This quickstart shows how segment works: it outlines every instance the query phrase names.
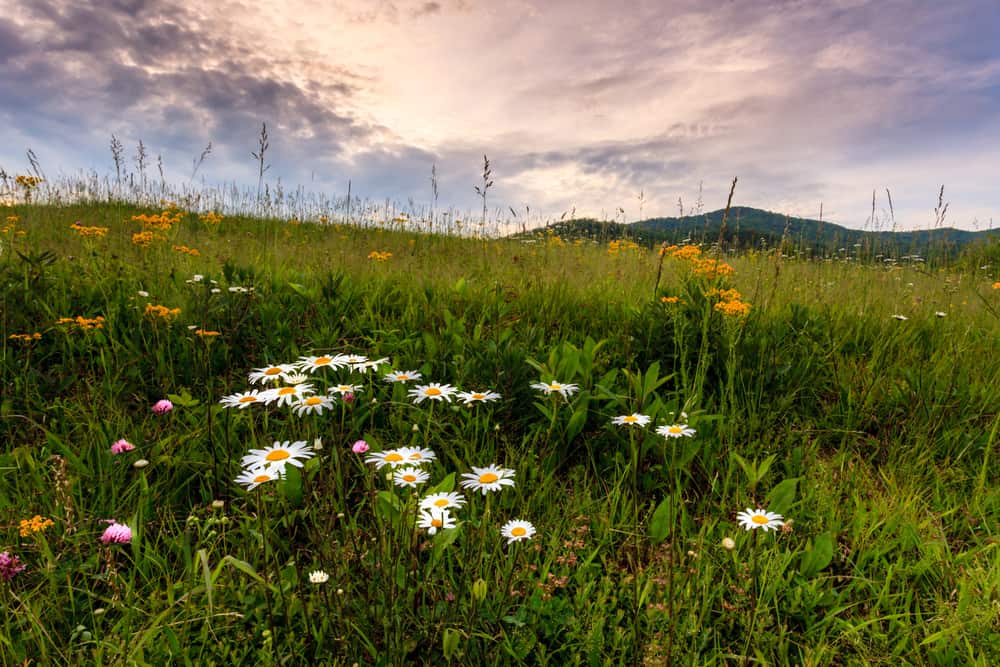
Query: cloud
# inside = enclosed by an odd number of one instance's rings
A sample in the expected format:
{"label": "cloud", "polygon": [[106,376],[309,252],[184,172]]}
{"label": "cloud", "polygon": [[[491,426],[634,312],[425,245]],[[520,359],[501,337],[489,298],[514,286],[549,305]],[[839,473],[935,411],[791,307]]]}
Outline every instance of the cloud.
{"label": "cloud", "polygon": [[[257,184],[250,154],[264,120],[271,136],[270,179],[339,190],[351,179],[353,192],[427,204],[431,164],[438,167],[442,203],[476,210],[475,186],[485,152],[493,162],[496,184],[489,195],[498,208],[525,206],[555,215],[575,205],[592,216],[621,207],[637,215],[640,190],[645,214],[672,214],[679,198],[692,203],[703,183],[706,208],[723,205],[732,176],[739,176],[738,203],[814,215],[823,201],[826,217],[859,227],[869,214],[871,189],[892,188],[898,217],[918,220],[937,181],[954,183],[953,221],[965,223],[1000,211],[996,190],[974,185],[998,182],[998,125],[993,111],[1000,100],[1000,54],[989,28],[1000,20],[1000,9],[990,0],[919,5],[902,0],[774,0],[756,3],[640,0],[623,11],[598,0],[560,1],[516,0],[500,6],[445,0],[310,3],[305,0],[197,3],[179,0],[40,0],[23,4],[0,0],[0,118],[47,161],[79,160],[104,171],[110,163],[106,145],[112,132],[132,147],[140,138],[181,178],[209,139],[216,148],[201,172],[215,179]],[[18,161],[25,148],[5,141],[0,161]]]}

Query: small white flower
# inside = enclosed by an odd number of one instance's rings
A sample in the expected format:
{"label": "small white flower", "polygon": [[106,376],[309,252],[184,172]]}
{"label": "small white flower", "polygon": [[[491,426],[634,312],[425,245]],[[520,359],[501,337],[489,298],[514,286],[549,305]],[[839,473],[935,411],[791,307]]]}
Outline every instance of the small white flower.
{"label": "small white flower", "polygon": [[457,393],[457,397],[466,405],[477,403],[484,403],[491,402],[501,399],[501,394],[489,390],[479,392],[461,392]]}
{"label": "small white flower", "polygon": [[514,478],[515,474],[514,470],[491,465],[483,468],[472,466],[472,473],[463,473],[459,486],[476,491],[480,491],[485,495],[490,491],[500,491],[505,486],[515,486]]}
{"label": "small white flower", "polygon": [[722,539],[721,544],[722,547],[727,550],[733,550],[735,547],[735,542],[731,537],[726,537]]}
{"label": "small white flower", "polygon": [[417,485],[425,483],[430,478],[430,474],[416,467],[409,467],[393,471],[393,482],[398,486],[415,488]]}
{"label": "small white flower", "polygon": [[405,383],[410,381],[414,381],[422,379],[422,375],[420,372],[411,370],[412,371],[394,371],[384,376],[384,380],[389,383]]}
{"label": "small white flower", "polygon": [[904,315],[900,314],[895,314],[891,316],[893,317],[892,318],[900,321],[904,321],[908,320],[908,317]]}
{"label": "small white flower", "polygon": [[309,573],[308,577],[310,582],[314,584],[319,584],[326,583],[329,579],[329,575],[325,571],[321,570],[316,570]]}
{"label": "small white flower", "polygon": [[943,318],[946,317],[947,313],[942,311],[935,311],[935,316],[939,318]]}
{"label": "small white flower", "polygon": [[656,429],[657,434],[667,438],[671,438],[690,437],[696,434],[696,430],[685,424],[673,424],[661,426]]}
{"label": "small white flower", "polygon": [[529,386],[534,389],[542,391],[547,395],[554,393],[558,393],[567,399],[579,389],[578,384],[562,383],[555,381],[548,383],[534,383]]}
{"label": "small white flower", "polygon": [[440,529],[452,529],[456,527],[456,520],[447,509],[437,507],[429,508],[420,508],[417,524],[417,528],[426,528],[429,535],[434,535]]}
{"label": "small white flower", "polygon": [[431,510],[436,509],[448,510],[452,508],[460,508],[466,503],[465,498],[460,494],[456,492],[440,492],[426,496],[420,500],[419,507],[423,509]]}
{"label": "small white flower", "polygon": [[644,427],[651,421],[651,416],[635,413],[616,417],[612,420],[613,425],[637,426]]}
{"label": "small white flower", "polygon": [[521,520],[513,520],[508,522],[502,527],[501,532],[502,536],[508,539],[508,544],[518,541],[530,539],[537,532],[534,526],[529,522]]}
{"label": "small white flower", "polygon": [[140,296],[145,298],[149,297],[149,292],[142,290],[140,290],[136,293]]}
{"label": "small white flower", "polygon": [[765,532],[783,526],[782,515],[760,509],[752,510],[748,508],[743,512],[738,512],[737,517],[738,523],[747,530],[754,530],[758,528],[763,528]]}
{"label": "small white flower", "polygon": [[408,391],[408,395],[413,399],[415,404],[419,404],[426,399],[437,401],[444,401],[451,402],[451,396],[455,393],[456,388],[448,384],[431,383],[427,385],[418,385],[414,388]]}

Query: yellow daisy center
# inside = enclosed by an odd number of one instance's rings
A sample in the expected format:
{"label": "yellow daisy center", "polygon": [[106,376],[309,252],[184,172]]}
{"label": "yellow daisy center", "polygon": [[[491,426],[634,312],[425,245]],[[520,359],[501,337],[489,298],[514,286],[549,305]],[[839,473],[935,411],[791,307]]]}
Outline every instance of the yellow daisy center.
{"label": "yellow daisy center", "polygon": [[342,392],[348,392],[352,389],[350,388],[352,387],[344,385],[340,385],[337,387],[337,391]]}
{"label": "yellow daisy center", "polygon": [[624,417],[623,422],[628,423],[634,423],[638,421],[637,417],[633,415],[629,415]]}
{"label": "yellow daisy center", "polygon": [[413,461],[417,460],[421,460],[423,458],[421,453],[419,452],[414,452],[410,454],[408,458]]}
{"label": "yellow daisy center", "polygon": [[286,459],[290,457],[290,453],[286,450],[281,449],[277,449],[270,452],[265,456],[266,460],[274,462],[275,461],[280,461]]}
{"label": "yellow daisy center", "polygon": [[331,363],[332,359],[324,356],[325,357],[319,357],[312,363],[317,366],[321,365],[325,365]]}
{"label": "yellow daisy center", "polygon": [[499,478],[496,474],[489,472],[481,475],[480,474],[479,481],[482,484],[490,484],[496,482]]}
{"label": "yellow daisy center", "polygon": [[388,462],[396,462],[403,461],[403,456],[396,452],[388,453],[383,459]]}
{"label": "yellow daisy center", "polygon": [[563,386],[557,383],[553,383],[549,385],[550,390],[555,391],[559,391],[562,387]]}
{"label": "yellow daisy center", "polygon": [[259,484],[271,480],[270,476],[265,474],[261,474],[253,478],[253,482]]}
{"label": "yellow daisy center", "polygon": [[278,367],[272,367],[264,371],[264,375],[269,376],[273,376],[278,375],[282,373],[282,369]]}
{"label": "yellow daisy center", "polygon": [[440,498],[434,502],[434,506],[442,508],[447,506],[450,504],[447,498]]}
{"label": "yellow daisy center", "polygon": [[249,395],[238,398],[238,403],[249,403],[258,401],[257,396],[253,395]]}
{"label": "yellow daisy center", "polygon": [[757,514],[751,517],[752,522],[759,525],[764,525],[769,523],[769,519],[765,516],[760,514]]}
{"label": "yellow daisy center", "polygon": [[404,374],[400,374],[396,376],[398,381],[406,381],[410,379],[409,375]]}
{"label": "yellow daisy center", "polygon": [[416,477],[415,475],[410,474],[406,474],[402,476],[403,481],[410,483],[415,482],[417,478]]}
{"label": "yellow daisy center", "polygon": [[673,434],[679,434],[683,432],[683,428],[679,426],[673,426],[669,427],[668,431]]}
{"label": "yellow daisy center", "polygon": [[474,400],[484,400],[486,396],[485,394],[479,393],[473,393],[471,397]]}
{"label": "yellow daisy center", "polygon": [[437,518],[433,518],[431,521],[431,525],[434,527],[439,528],[443,526],[443,522],[441,519]]}
{"label": "yellow daisy center", "polygon": [[283,396],[293,394],[295,394],[297,390],[293,385],[289,387],[283,387],[277,391],[279,396]]}
{"label": "yellow daisy center", "polygon": [[518,526],[511,529],[511,535],[515,537],[520,537],[525,536],[527,532],[526,527]]}
{"label": "yellow daisy center", "polygon": [[312,406],[317,405],[322,403],[322,398],[313,396],[308,398],[304,401],[306,405]]}
{"label": "yellow daisy center", "polygon": [[442,394],[441,390],[434,387],[430,387],[425,390],[425,395],[430,396],[438,396]]}

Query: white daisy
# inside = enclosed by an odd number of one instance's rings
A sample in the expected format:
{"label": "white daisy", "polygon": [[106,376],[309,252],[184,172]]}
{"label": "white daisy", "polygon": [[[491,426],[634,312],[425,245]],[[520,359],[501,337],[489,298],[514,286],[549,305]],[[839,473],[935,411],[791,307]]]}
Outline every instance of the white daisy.
{"label": "white daisy", "polygon": [[255,369],[248,376],[250,384],[264,384],[272,381],[283,380],[286,375],[295,371],[295,365],[291,364],[277,364],[266,367]]}
{"label": "white daisy", "polygon": [[476,491],[481,491],[485,496],[488,491],[499,491],[504,486],[515,486],[514,478],[516,471],[492,465],[481,468],[472,466],[473,473],[463,473],[459,486]]}
{"label": "white daisy", "polygon": [[286,384],[291,385],[296,385],[304,383],[310,379],[308,375],[300,373],[288,373],[284,379]]}
{"label": "white daisy", "polygon": [[892,315],[892,318],[901,321],[905,321],[909,319],[907,316],[900,314],[896,314]]}
{"label": "white daisy", "polygon": [[362,385],[346,384],[338,384],[328,388],[328,393],[332,395],[334,394],[338,394],[342,396],[348,394],[355,394],[360,393],[363,389]]}
{"label": "white daisy", "polygon": [[560,393],[563,397],[568,398],[580,388],[576,384],[562,383],[553,381],[549,383],[536,383],[529,385],[534,389],[542,391],[547,395],[554,393]]}
{"label": "white daisy", "polygon": [[451,402],[451,396],[456,392],[456,388],[448,384],[442,385],[438,383],[431,383],[427,385],[418,385],[414,388],[408,391],[408,395],[414,399],[414,403],[418,404],[426,399]]}
{"label": "white daisy", "polygon": [[396,450],[403,458],[405,462],[411,465],[421,465],[436,460],[436,455],[434,451],[426,448],[412,447],[401,447]]}
{"label": "white daisy", "polygon": [[281,478],[284,468],[277,469],[259,468],[249,469],[243,470],[239,476],[235,479],[236,483],[246,486],[248,492],[263,484],[270,481],[274,481]]}
{"label": "white daisy", "polygon": [[352,370],[363,373],[367,373],[371,370],[375,370],[382,366],[389,365],[389,358],[384,357],[376,360],[368,360],[360,363],[352,364]]}
{"label": "white daisy", "polygon": [[409,467],[393,471],[393,481],[398,486],[415,488],[418,484],[422,484],[429,480],[430,474],[416,467]]}
{"label": "white daisy", "polygon": [[671,438],[690,437],[696,434],[696,430],[685,424],[674,424],[670,425],[664,425],[657,428],[656,433],[666,438]]}
{"label": "white daisy", "polygon": [[632,414],[615,417],[611,422],[615,425],[622,425],[629,426],[631,425],[643,427],[647,425],[650,421],[652,417],[637,413]]}
{"label": "white daisy", "polygon": [[358,367],[364,364],[368,361],[368,357],[361,355],[348,354],[344,355],[337,355],[337,357],[344,365],[348,366],[353,370],[357,370]]}
{"label": "white daisy", "polygon": [[322,414],[324,410],[329,410],[333,408],[334,403],[330,398],[319,396],[308,396],[302,398],[296,403],[293,404],[292,412],[298,416],[315,413]]}
{"label": "white daisy", "polygon": [[259,390],[254,389],[248,391],[234,394],[223,397],[220,401],[221,405],[226,408],[230,408],[235,407],[241,410],[259,403],[263,403],[262,397]]}
{"label": "white daisy", "polygon": [[329,574],[322,570],[315,570],[308,574],[309,581],[314,584],[319,584],[326,583],[329,579]]}
{"label": "white daisy", "polygon": [[451,529],[456,527],[455,518],[451,515],[447,509],[439,508],[429,508],[431,509],[421,508],[420,510],[417,525],[418,528],[426,528],[429,535],[434,535],[440,529]]}
{"label": "white daisy", "polygon": [[309,447],[306,441],[285,442],[275,441],[272,446],[262,449],[251,449],[248,454],[243,457],[241,463],[244,468],[253,470],[267,467],[272,473],[276,469],[282,470],[287,463],[299,467],[303,467],[303,461],[314,456],[315,452]]}
{"label": "white daisy", "polygon": [[312,384],[308,383],[301,383],[303,384],[289,385],[274,388],[266,391],[261,394],[261,399],[268,405],[275,401],[279,407],[285,405],[290,406],[305,397],[315,392]]}
{"label": "white daisy", "polygon": [[326,368],[339,369],[347,365],[340,356],[320,355],[322,356],[306,356],[300,357],[296,365],[302,371],[309,373],[313,373],[318,370]]}
{"label": "white daisy", "polygon": [[461,392],[457,393],[457,397],[466,405],[477,403],[483,403],[495,401],[501,398],[501,394],[489,390],[481,392]]}
{"label": "white daisy", "polygon": [[394,371],[384,376],[384,381],[391,383],[395,383],[399,382],[402,383],[419,380],[422,378],[422,374],[417,371]]}
{"label": "white daisy", "polygon": [[534,526],[529,522],[521,520],[512,520],[503,525],[501,529],[501,533],[503,537],[507,538],[509,544],[518,541],[530,539],[537,532]]}
{"label": "white daisy", "polygon": [[421,509],[432,510],[436,509],[443,510],[449,510],[453,508],[459,508],[465,505],[465,498],[460,494],[456,492],[440,492],[426,496],[420,500],[419,506]]}
{"label": "white daisy", "polygon": [[378,452],[371,452],[365,457],[365,462],[374,464],[376,469],[380,469],[386,465],[389,465],[394,468],[398,466],[410,463],[404,457],[400,450],[394,449],[389,449]]}
{"label": "white daisy", "polygon": [[947,313],[942,311],[935,311],[935,316],[939,318],[943,318],[947,316]]}
{"label": "white daisy", "polygon": [[782,515],[760,509],[752,510],[748,508],[743,512],[737,514],[737,522],[747,530],[754,530],[758,528],[763,528],[765,532],[783,526]]}

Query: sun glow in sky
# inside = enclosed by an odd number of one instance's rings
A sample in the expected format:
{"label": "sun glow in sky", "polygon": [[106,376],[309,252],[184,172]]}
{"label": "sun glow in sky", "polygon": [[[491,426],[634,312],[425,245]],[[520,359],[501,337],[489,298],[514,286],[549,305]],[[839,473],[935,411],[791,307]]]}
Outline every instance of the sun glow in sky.
{"label": "sun glow in sky", "polygon": [[31,147],[49,173],[113,169],[108,144],[113,133],[133,156],[140,138],[153,156],[161,156],[169,181],[189,179],[193,161],[210,140],[214,150],[198,173],[210,183],[256,184],[256,135],[265,120],[271,137],[269,180],[341,197],[350,178],[355,194],[424,206],[431,201],[430,168],[436,164],[441,205],[475,210],[484,153],[493,166],[490,208],[530,210],[541,219],[566,212],[611,218],[620,206],[627,221],[643,217],[692,212],[702,184],[705,211],[723,207],[732,177],[740,177],[733,203],[807,217],[819,217],[857,228],[867,225],[875,190],[877,226],[888,221],[888,187],[898,228],[928,228],[942,183],[949,206],[946,224],[973,230],[1000,221],[1000,49],[991,28],[1000,24],[1000,6],[993,0],[928,1],[866,0],[673,1],[515,0],[214,2],[123,0],[0,0],[0,166],[12,173],[26,172],[25,151]]}

